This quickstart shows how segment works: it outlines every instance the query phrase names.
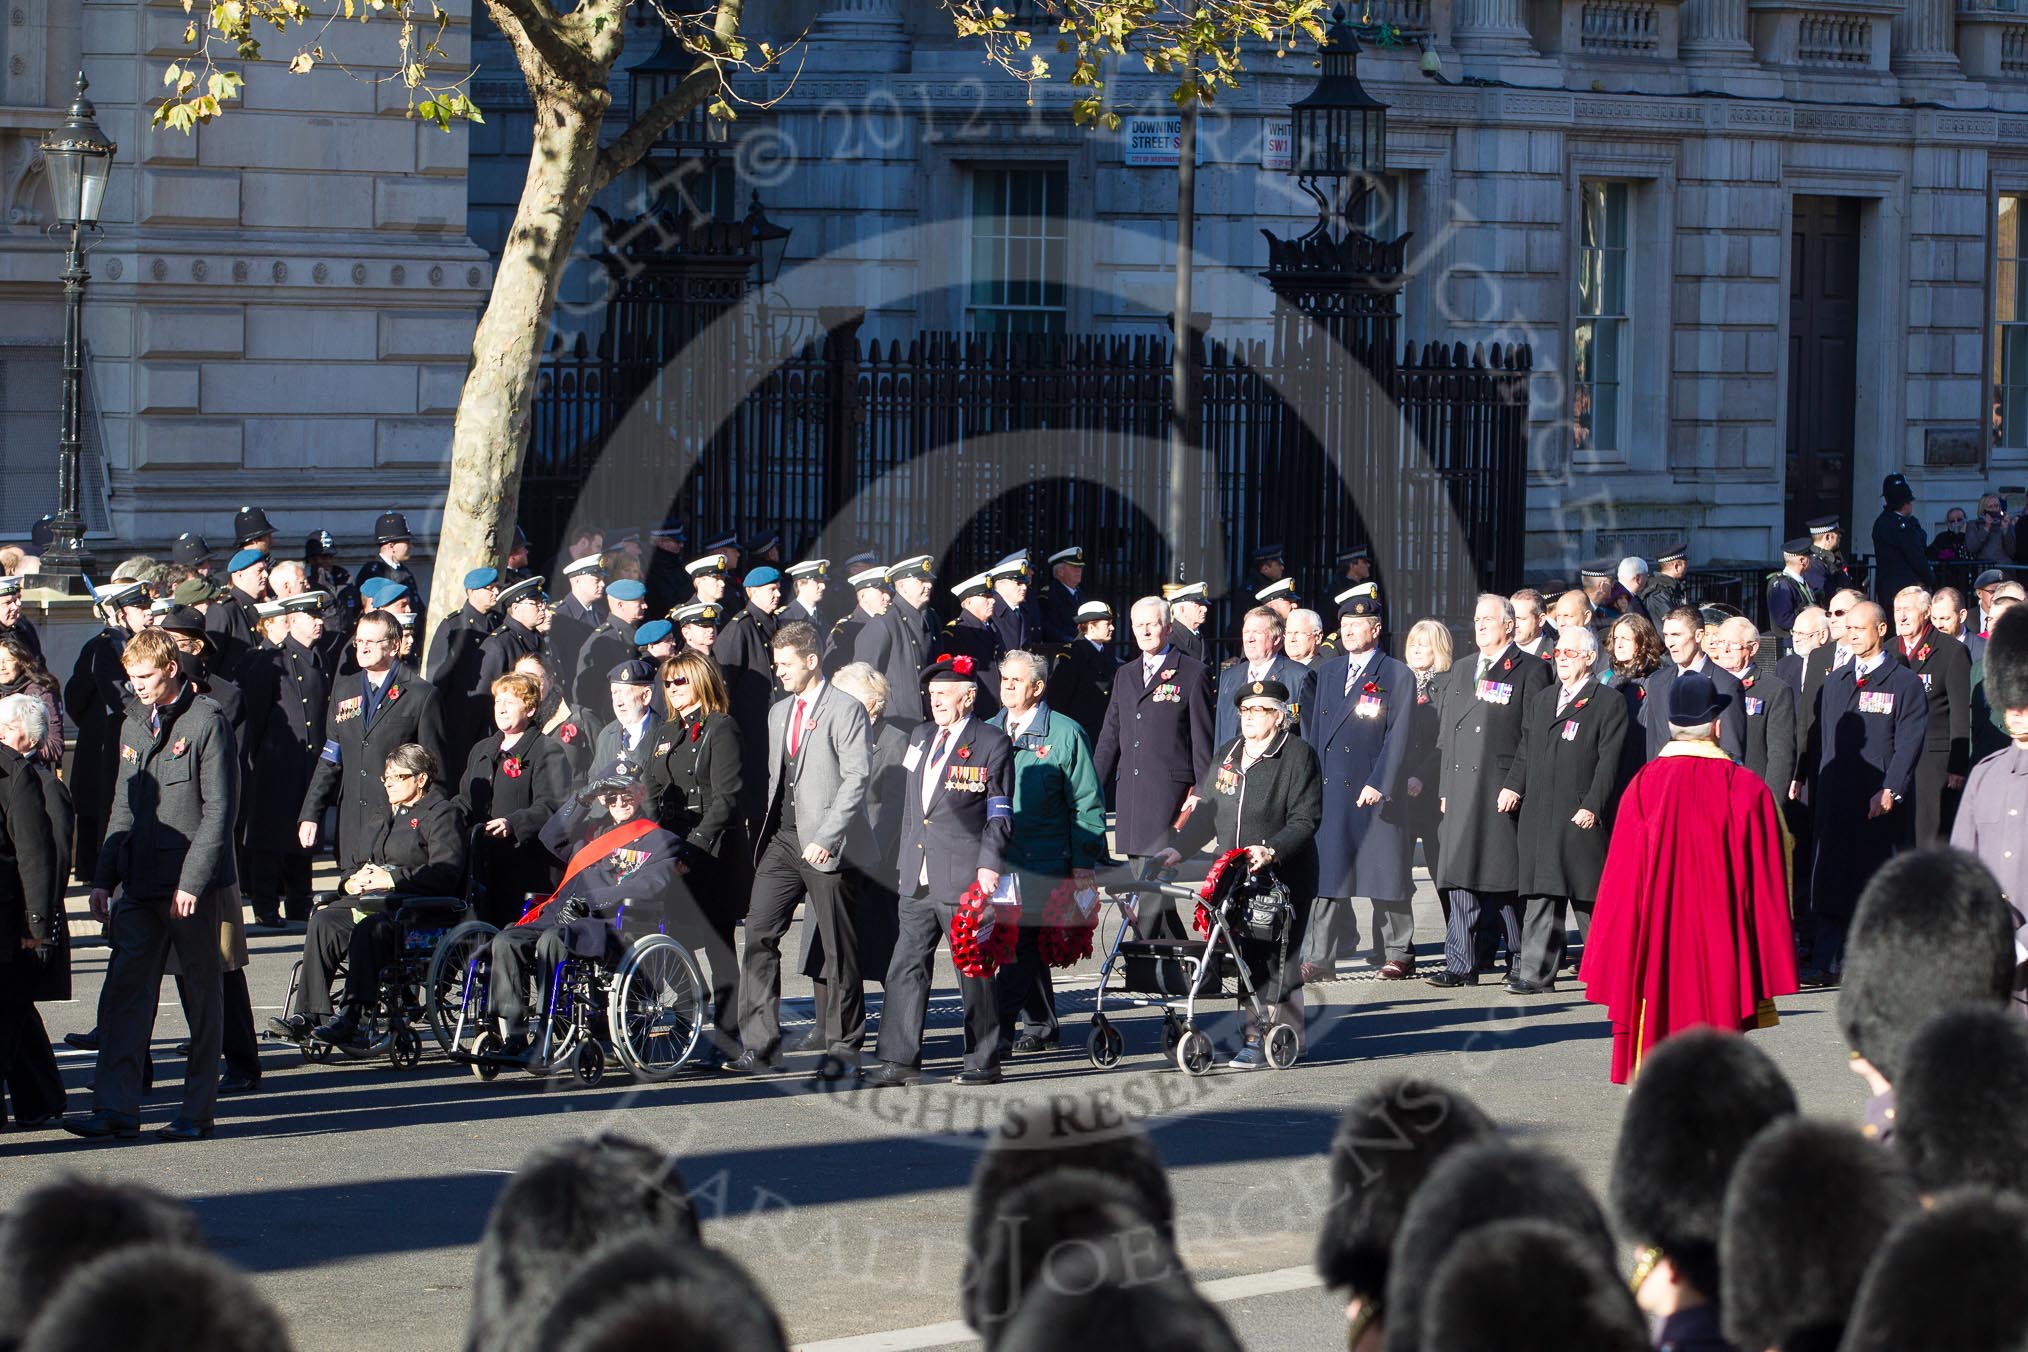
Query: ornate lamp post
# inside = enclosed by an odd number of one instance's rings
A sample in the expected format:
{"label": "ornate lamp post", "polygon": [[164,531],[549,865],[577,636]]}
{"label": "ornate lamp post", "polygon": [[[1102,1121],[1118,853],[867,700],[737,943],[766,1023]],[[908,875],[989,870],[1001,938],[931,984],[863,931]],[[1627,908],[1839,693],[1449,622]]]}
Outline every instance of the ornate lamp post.
{"label": "ornate lamp post", "polygon": [[1348,180],[1371,180],[1386,171],[1387,106],[1365,90],[1356,73],[1360,45],[1341,5],[1334,7],[1332,23],[1320,52],[1322,71],[1317,84],[1306,97],[1292,105],[1291,170],[1301,187],[1319,202],[1320,212],[1316,233],[1324,232],[1342,186]]}
{"label": "ornate lamp post", "polygon": [[773,222],[766,217],[757,190],[751,196],[749,211],[745,219],[757,260],[757,281],[762,288],[772,286],[778,278],[784,261],[792,229]]}
{"label": "ornate lamp post", "polygon": [[81,470],[82,305],[89,274],[84,267],[84,237],[96,228],[116,147],[95,124],[95,110],[86,96],[87,80],[79,72],[76,98],[63,123],[40,142],[53,193],[57,227],[69,227],[70,238],[64,274],[65,310],[62,405],[58,473],[58,507],[50,526],[52,542],[42,557],[42,576],[57,590],[83,590],[83,576],[92,564],[82,547]]}

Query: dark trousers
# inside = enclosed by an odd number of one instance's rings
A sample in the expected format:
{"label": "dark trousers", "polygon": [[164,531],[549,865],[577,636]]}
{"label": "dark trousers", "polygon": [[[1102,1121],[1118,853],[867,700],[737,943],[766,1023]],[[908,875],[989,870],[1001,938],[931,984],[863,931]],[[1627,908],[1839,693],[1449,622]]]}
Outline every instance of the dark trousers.
{"label": "dark trousers", "polygon": [[1463,888],[1451,888],[1445,940],[1446,970],[1455,975],[1468,976],[1491,969],[1503,931],[1511,963],[1521,947],[1521,920],[1516,892],[1478,892]]}
{"label": "dark trousers", "polygon": [[[530,1010],[547,1008],[547,986],[569,951],[567,930],[557,925],[513,925],[500,931],[492,941],[489,998],[492,1013],[508,1026],[510,1032],[529,1015]],[[540,984],[533,1006],[529,1002],[531,968]]]}
{"label": "dark trousers", "polygon": [[[0,1003],[0,1085],[16,1122],[62,1114],[66,1103],[64,1086],[46,1029],[34,1002],[9,1000]],[[17,954],[13,960],[35,962],[34,958]],[[6,1107],[0,1104],[0,1117],[4,1117]]]}
{"label": "dark trousers", "polygon": [[298,849],[274,850],[249,848],[245,853],[244,890],[257,915],[270,915],[281,909],[291,921],[301,921],[309,915],[311,902],[312,854]]}
{"label": "dark trousers", "polygon": [[[221,972],[221,1010],[223,1022],[221,1033],[221,1052],[223,1068],[226,1073],[258,1084],[261,1077],[259,1046],[246,977],[242,969]],[[176,979],[179,1000],[188,1006],[189,997],[184,976],[178,975]]]}
{"label": "dark trousers", "polygon": [[830,1037],[830,1052],[855,1063],[865,1040],[864,996],[848,876],[844,871],[822,872],[801,859],[802,844],[793,832],[782,830],[771,838],[758,861],[746,922],[746,948],[741,973],[739,1030],[743,1049],[773,1058],[781,1044],[779,1013],[782,941],[791,925],[796,907],[807,892],[810,919],[817,925],[825,956],[825,976],[816,1026]]}
{"label": "dark trousers", "polygon": [[[879,1060],[919,1068],[935,957],[956,911],[955,902],[914,897],[901,899],[898,908],[898,934],[893,958],[884,984],[885,994],[877,1050]],[[993,981],[957,974],[964,1012],[965,1042],[964,1068],[970,1070],[998,1068],[1007,1053]]]}
{"label": "dark trousers", "polygon": [[1561,968],[1567,951],[1568,937],[1566,914],[1574,909],[1581,937],[1588,937],[1592,908],[1591,901],[1574,902],[1564,897],[1531,896],[1524,903],[1519,957],[1512,965],[1512,979],[1545,985],[1553,983]]}
{"label": "dark trousers", "polygon": [[740,961],[735,944],[739,917],[736,905],[720,897],[700,896],[688,884],[699,875],[694,873],[676,878],[664,911],[669,934],[687,947],[703,954],[714,1011],[714,1024],[723,1050],[736,1053],[739,1037],[739,1002]]}
{"label": "dark trousers", "polygon": [[219,939],[220,893],[209,891],[200,895],[192,916],[176,918],[168,899],[137,901],[123,897],[113,905],[106,930],[110,951],[98,1009],[100,1044],[95,1080],[94,1108],[137,1117],[149,1044],[152,1039],[167,956],[174,949],[183,977],[178,986],[191,1035],[191,1051],[186,1064],[181,1116],[207,1123],[214,1117],[224,1019]]}
{"label": "dark trousers", "polygon": [[315,1021],[327,1019],[333,1014],[332,993],[339,965],[348,955],[356,922],[350,905],[341,898],[311,914],[306,931],[293,1012]]}
{"label": "dark trousers", "polygon": [[80,798],[74,805],[74,832],[73,877],[76,882],[88,887],[93,884],[98,857],[102,849],[111,793],[109,788],[105,795],[105,802],[88,807]]}
{"label": "dark trousers", "polygon": [[406,935],[406,928],[389,912],[367,915],[353,927],[346,953],[346,971],[342,1002],[348,1006],[368,1006],[378,997],[383,972],[398,954]]}
{"label": "dark trousers", "polygon": [[1037,924],[1026,923],[1025,919],[1019,934],[1015,959],[997,970],[992,984],[1002,1043],[1010,1049],[1025,1021],[1025,1031],[1031,1035],[1051,1039],[1060,1036],[1054,1005],[1053,981],[1050,968],[1039,955],[1039,932]]}
{"label": "dark trousers", "polygon": [[1947,788],[1951,752],[1947,747],[1925,748],[1918,761],[1913,783],[1915,847],[1924,849],[1937,848],[1948,844],[1961,792]]}

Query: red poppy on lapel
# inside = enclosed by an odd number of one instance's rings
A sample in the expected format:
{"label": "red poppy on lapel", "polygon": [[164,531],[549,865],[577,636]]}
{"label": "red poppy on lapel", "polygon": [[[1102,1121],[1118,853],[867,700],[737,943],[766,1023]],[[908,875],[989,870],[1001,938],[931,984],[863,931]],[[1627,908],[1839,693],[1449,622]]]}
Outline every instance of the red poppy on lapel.
{"label": "red poppy on lapel", "polygon": [[1369,695],[1375,695],[1380,693],[1380,689],[1376,682],[1372,681],[1367,681],[1362,687],[1362,692]]}
{"label": "red poppy on lapel", "polygon": [[1865,689],[1867,682],[1866,676],[1862,674],[1855,677],[1855,688],[1860,689]]}
{"label": "red poppy on lapel", "polygon": [[689,734],[689,740],[694,742],[700,739],[702,730],[701,721],[690,725]]}
{"label": "red poppy on lapel", "polygon": [[969,759],[970,755],[970,748],[968,744],[957,748],[955,753],[958,758],[962,760]]}
{"label": "red poppy on lapel", "polygon": [[419,829],[419,818],[411,817],[408,822],[409,827],[412,829]]}
{"label": "red poppy on lapel", "polygon": [[180,758],[187,752],[189,745],[188,740],[179,738],[172,746],[171,753],[173,758]]}
{"label": "red poppy on lapel", "polygon": [[1914,654],[1913,663],[1919,663],[1927,660],[1931,651],[1929,644],[1926,641],[1923,646]]}
{"label": "red poppy on lapel", "polygon": [[1758,676],[1751,675],[1742,678],[1742,687],[1748,689],[1752,688]]}
{"label": "red poppy on lapel", "polygon": [[557,734],[559,741],[567,745],[577,737],[579,730],[575,724],[567,722],[559,727]]}
{"label": "red poppy on lapel", "polygon": [[1176,673],[1176,668],[1167,668],[1159,672],[1157,678],[1158,682],[1168,681],[1172,679]]}
{"label": "red poppy on lapel", "polygon": [[401,696],[403,689],[399,684],[390,684],[386,697],[389,702],[397,701]]}
{"label": "red poppy on lapel", "polygon": [[521,760],[513,756],[508,756],[501,761],[500,766],[501,772],[507,777],[511,779],[520,777],[523,771],[523,766]]}
{"label": "red poppy on lapel", "polygon": [[1505,671],[1511,669],[1514,664],[1513,659],[1509,658],[1503,661],[1501,670]]}
{"label": "red poppy on lapel", "polygon": [[1573,707],[1578,710],[1583,709],[1589,702],[1590,697],[1587,696],[1576,701]]}

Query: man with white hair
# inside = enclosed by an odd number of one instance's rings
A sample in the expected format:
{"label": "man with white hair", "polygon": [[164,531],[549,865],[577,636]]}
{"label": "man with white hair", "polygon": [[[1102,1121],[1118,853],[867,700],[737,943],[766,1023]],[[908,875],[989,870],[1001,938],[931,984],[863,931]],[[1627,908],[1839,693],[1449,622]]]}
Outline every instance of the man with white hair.
{"label": "man with white hair", "polygon": [[1145,596],[1135,602],[1129,616],[1137,654],[1116,671],[1094,755],[1100,785],[1109,789],[1115,813],[1115,847],[1120,854],[1143,858],[1166,847],[1172,824],[1215,752],[1211,677],[1203,664],[1176,651],[1170,643],[1171,607],[1158,596]]}
{"label": "man with white hair", "polygon": [[1650,569],[1646,560],[1638,556],[1628,556],[1621,559],[1616,570],[1616,588],[1610,602],[1611,607],[1626,613],[1648,613],[1638,598],[1650,575]]}
{"label": "man with white hair", "polygon": [[59,780],[35,756],[48,732],[48,714],[39,698],[20,692],[0,700],[0,833],[0,933],[6,943],[0,950],[0,1082],[9,1094],[16,1131],[53,1126],[63,1115],[66,1091],[36,1001],[69,999],[69,960],[63,901],[71,825],[69,798]]}
{"label": "man with white hair", "polygon": [[1508,597],[1485,593],[1476,600],[1473,625],[1476,654],[1452,666],[1439,725],[1441,811],[1438,886],[1450,892],[1444,970],[1427,979],[1440,988],[1472,985],[1491,963],[1499,937],[1491,927],[1495,914],[1504,929],[1512,975],[1520,948],[1519,867],[1516,815],[1521,796],[1504,785],[1505,771],[1521,748],[1526,712],[1534,697],[1555,679],[1548,665],[1514,645],[1515,613]]}
{"label": "man with white hair", "polygon": [[273,565],[268,574],[269,587],[276,600],[283,600],[309,591],[308,571],[305,564],[298,560],[283,560]]}
{"label": "man with white hair", "polygon": [[1918,676],[1926,696],[1927,714],[1924,749],[1914,778],[1914,842],[1917,848],[1933,848],[1947,843],[1961,792],[1971,768],[1971,657],[1964,645],[1938,634],[1930,626],[1932,594],[1918,586],[1903,589],[1892,601],[1896,656]]}
{"label": "man with white hair", "polygon": [[1745,753],[1741,762],[1761,777],[1780,804],[1787,802],[1788,790],[1795,777],[1797,726],[1794,691],[1779,679],[1760,679],[1757,663],[1761,635],[1752,621],[1743,617],[1731,617],[1721,625],[1712,660],[1739,681],[1746,722]]}
{"label": "man with white hair", "polygon": [[1288,658],[1314,673],[1325,655],[1321,652],[1323,633],[1321,616],[1314,610],[1298,608],[1290,613],[1285,622],[1283,640],[1283,651]]}

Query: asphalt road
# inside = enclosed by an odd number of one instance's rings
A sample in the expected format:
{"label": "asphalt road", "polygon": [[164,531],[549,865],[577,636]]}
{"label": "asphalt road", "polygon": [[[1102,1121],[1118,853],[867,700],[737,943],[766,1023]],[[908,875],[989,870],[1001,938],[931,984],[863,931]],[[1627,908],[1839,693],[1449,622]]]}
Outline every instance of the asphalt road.
{"label": "asphalt road", "polygon": [[[431,1050],[418,1070],[400,1072],[379,1061],[314,1067],[280,1046],[267,1051],[261,1092],[222,1102],[218,1138],[204,1143],[87,1145],[61,1133],[0,1134],[0,1206],[64,1170],[140,1179],[190,1200],[218,1251],[250,1270],[291,1320],[300,1349],[455,1348],[463,1337],[475,1244],[504,1177],[536,1145],[607,1129],[647,1139],[676,1154],[714,1242],[743,1260],[773,1297],[796,1344],[829,1349],[976,1347],[955,1321],[967,1184],[985,1132],[1014,1099],[1081,1116],[1113,1111],[1145,1121],[1173,1175],[1183,1256],[1253,1349],[1342,1346],[1341,1309],[1308,1272],[1329,1137],[1345,1101],[1378,1076],[1414,1072],[1466,1088],[1516,1137],[1564,1152],[1602,1187],[1625,1093],[1607,1083],[1609,1036],[1601,1014],[1575,986],[1524,1001],[1489,983],[1460,993],[1354,975],[1310,989],[1305,1057],[1290,1071],[1218,1071],[1193,1082],[1162,1062],[1152,1013],[1126,1016],[1126,1059],[1104,1072],[1084,1060],[1093,970],[1066,977],[1066,1050],[1011,1062],[1005,1084],[970,1090],[946,1083],[960,1046],[955,989],[947,966],[932,1005],[931,1083],[911,1089],[817,1094],[794,1074],[750,1082],[707,1071],[640,1088],[615,1072],[597,1089],[515,1075],[484,1085]],[[1808,1112],[1856,1121],[1864,1098],[1836,1030],[1831,992],[1783,1000],[1780,1026],[1753,1036],[1789,1073]],[[299,937],[256,937],[251,979],[258,1020],[280,1006]],[[104,949],[80,947],[76,1001],[43,1009],[54,1036],[92,1026]],[[174,1112],[181,1018],[166,982],[150,1128]],[[90,1054],[62,1052],[74,1111],[89,1107]],[[1435,898],[1424,881],[1416,909],[1426,954],[1440,932]],[[789,988],[794,1016],[808,1019],[807,983]]]}

